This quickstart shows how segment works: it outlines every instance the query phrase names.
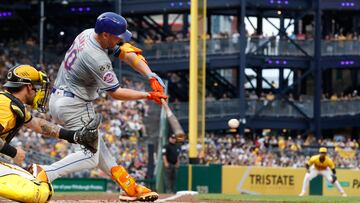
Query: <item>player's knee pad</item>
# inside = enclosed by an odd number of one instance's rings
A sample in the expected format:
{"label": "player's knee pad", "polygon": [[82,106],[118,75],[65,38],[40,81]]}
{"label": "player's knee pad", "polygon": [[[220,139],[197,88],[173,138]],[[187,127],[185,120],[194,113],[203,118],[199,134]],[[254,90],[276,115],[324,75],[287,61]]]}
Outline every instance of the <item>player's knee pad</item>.
{"label": "player's knee pad", "polygon": [[120,166],[115,166],[111,168],[111,172],[113,180],[115,180],[126,193],[127,195],[131,196],[135,196],[137,192],[136,191],[136,183],[133,177],[130,176],[124,167]]}
{"label": "player's knee pad", "polygon": [[15,174],[11,174],[4,176],[0,177],[0,196],[8,199],[17,201],[21,202],[32,203],[44,203],[50,200],[53,193],[53,190],[51,184],[46,182],[37,182],[34,180],[30,180]]}

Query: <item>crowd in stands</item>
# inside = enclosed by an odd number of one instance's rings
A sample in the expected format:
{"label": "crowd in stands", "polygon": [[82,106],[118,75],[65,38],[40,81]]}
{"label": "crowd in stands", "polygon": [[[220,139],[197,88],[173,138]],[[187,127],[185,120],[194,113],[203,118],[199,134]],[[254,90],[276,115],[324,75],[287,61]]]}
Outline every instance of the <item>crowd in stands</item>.
{"label": "crowd in stands", "polygon": [[[278,136],[265,136],[254,139],[242,137],[238,135],[220,136],[213,134],[208,134],[205,141],[205,148],[202,153],[202,162],[206,164],[213,163],[236,165],[247,165],[291,167],[303,167],[305,160],[309,158],[310,152],[306,150],[311,146],[331,146],[335,150],[330,150],[330,156],[334,158],[339,167],[348,168],[356,168],[360,166],[360,155],[357,151],[358,142],[353,140],[339,141],[328,139],[320,140],[316,143],[309,141],[309,135],[307,139]],[[102,113],[104,118],[100,130],[110,150],[119,163],[129,168],[130,174],[139,179],[146,178],[148,155],[146,146],[140,140],[148,135],[143,120],[148,114],[148,104],[144,101],[137,101],[127,102],[117,101],[107,98],[106,94],[102,94],[95,104],[98,112]],[[13,141],[14,146],[22,146],[30,155],[24,166],[39,159],[31,157],[31,153],[40,152],[47,158],[47,164],[64,157],[74,149],[67,142],[49,138],[44,138],[24,127]],[[5,43],[0,43],[0,84],[4,83],[7,70],[17,64],[36,64],[38,56],[35,39],[30,39],[23,41],[11,40]],[[58,62],[48,63],[34,66],[47,72],[51,81],[55,80],[58,69],[60,65]],[[121,83],[125,87],[141,90],[145,89],[144,83],[135,81],[123,76]],[[326,95],[322,98],[333,101],[343,99],[360,98],[356,90],[350,94]],[[100,170],[94,170],[76,174],[74,176],[106,176]],[[187,144],[182,146],[181,160],[186,164],[187,158]],[[270,92],[262,94],[260,98],[270,101],[274,99],[274,94]],[[35,115],[51,120],[49,114],[41,114],[34,112]],[[171,78],[178,83],[181,79],[174,73]],[[220,99],[225,100],[230,99],[226,94]],[[251,97],[259,99],[256,94],[250,94]],[[155,42],[148,42],[149,46]],[[27,48],[22,48],[25,43]],[[210,96],[208,99],[215,99]]]}
{"label": "crowd in stands", "polygon": [[[250,137],[246,137],[235,134],[221,135],[207,132],[204,144],[204,151],[199,143],[198,148],[200,161],[205,164],[219,164],[232,165],[255,166],[282,167],[304,167],[307,160],[313,155],[318,154],[319,147],[324,146],[328,147],[328,154],[335,162],[338,168],[360,168],[360,154],[358,150],[359,144],[357,140],[345,139],[344,136],[336,136],[332,139],[329,138],[317,140],[311,133],[305,139],[300,135],[294,138],[283,136],[270,135]],[[187,163],[187,156],[188,144],[185,143],[182,148],[180,159],[183,163]]]}

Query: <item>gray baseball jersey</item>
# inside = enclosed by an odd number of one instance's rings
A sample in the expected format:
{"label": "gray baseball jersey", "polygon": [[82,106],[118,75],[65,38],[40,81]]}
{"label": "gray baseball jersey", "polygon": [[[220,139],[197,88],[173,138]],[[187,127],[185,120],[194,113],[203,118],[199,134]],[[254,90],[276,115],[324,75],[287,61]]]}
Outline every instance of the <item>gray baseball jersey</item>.
{"label": "gray baseball jersey", "polygon": [[87,29],[77,36],[73,43],[67,52],[61,66],[55,82],[55,88],[62,89],[68,91],[85,100],[95,100],[98,96],[97,90],[112,90],[119,87],[119,83],[114,71],[108,54],[108,50],[102,48],[94,37],[94,29]]}
{"label": "gray baseball jersey", "polygon": [[[95,111],[91,101],[98,97],[97,90],[113,90],[119,87],[119,83],[112,68],[111,62],[106,49],[102,49],[95,39],[95,34],[93,29],[87,29],[77,36],[72,45],[67,52],[61,66],[55,82],[55,88],[60,90],[52,93],[49,102],[49,110],[52,117],[56,122],[71,130],[76,130],[80,128],[94,116]],[[101,135],[99,138],[98,151],[94,155],[85,153],[81,150],[69,154],[64,158],[50,165],[43,166],[50,181],[73,172],[99,167],[111,177],[111,168],[117,165],[114,158],[108,149]],[[61,94],[63,89],[76,95],[76,97]]]}

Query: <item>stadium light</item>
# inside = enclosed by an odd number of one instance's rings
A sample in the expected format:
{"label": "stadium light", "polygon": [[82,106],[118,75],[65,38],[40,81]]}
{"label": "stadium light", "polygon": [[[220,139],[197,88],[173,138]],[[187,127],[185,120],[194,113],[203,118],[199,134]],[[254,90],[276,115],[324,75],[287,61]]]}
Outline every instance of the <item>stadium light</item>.
{"label": "stadium light", "polygon": [[354,7],[355,5],[355,3],[353,2],[346,1],[348,2],[341,2],[340,6],[341,4],[341,7]]}
{"label": "stadium light", "polygon": [[288,5],[289,4],[289,0],[269,0],[269,3],[272,4],[282,5],[283,4]]}
{"label": "stadium light", "polygon": [[8,11],[2,11],[4,12],[0,12],[0,17],[10,17],[14,14],[12,12]]}
{"label": "stadium light", "polygon": [[355,63],[355,61],[351,60],[348,61],[348,60],[344,61],[341,61],[339,62],[341,66],[343,66],[354,65]]}
{"label": "stadium light", "polygon": [[267,62],[266,63],[270,65],[274,64],[279,65],[287,65],[288,61],[287,63],[287,60],[275,60],[269,59],[265,61]]}
{"label": "stadium light", "polygon": [[76,12],[78,13],[89,12],[92,10],[91,7],[72,7],[68,9],[70,9],[70,13],[71,12],[77,13]]}
{"label": "stadium light", "polygon": [[191,1],[187,1],[186,3],[184,2],[171,2],[170,5],[172,7],[182,7],[188,5],[186,6],[190,6],[191,5]]}

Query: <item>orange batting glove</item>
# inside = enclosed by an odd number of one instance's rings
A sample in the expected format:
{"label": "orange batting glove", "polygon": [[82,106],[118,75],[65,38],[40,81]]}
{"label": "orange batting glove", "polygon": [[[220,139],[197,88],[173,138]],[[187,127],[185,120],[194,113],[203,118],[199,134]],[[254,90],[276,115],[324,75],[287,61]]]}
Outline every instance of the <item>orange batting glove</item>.
{"label": "orange batting glove", "polygon": [[149,82],[151,87],[153,91],[157,92],[164,93],[165,85],[161,78],[155,73],[151,73],[146,76],[149,78]]}
{"label": "orange batting glove", "polygon": [[148,92],[147,100],[148,98],[148,100],[152,100],[156,102],[156,103],[161,105],[161,99],[167,100],[168,96],[167,96],[160,92],[156,92],[154,91],[152,92]]}

